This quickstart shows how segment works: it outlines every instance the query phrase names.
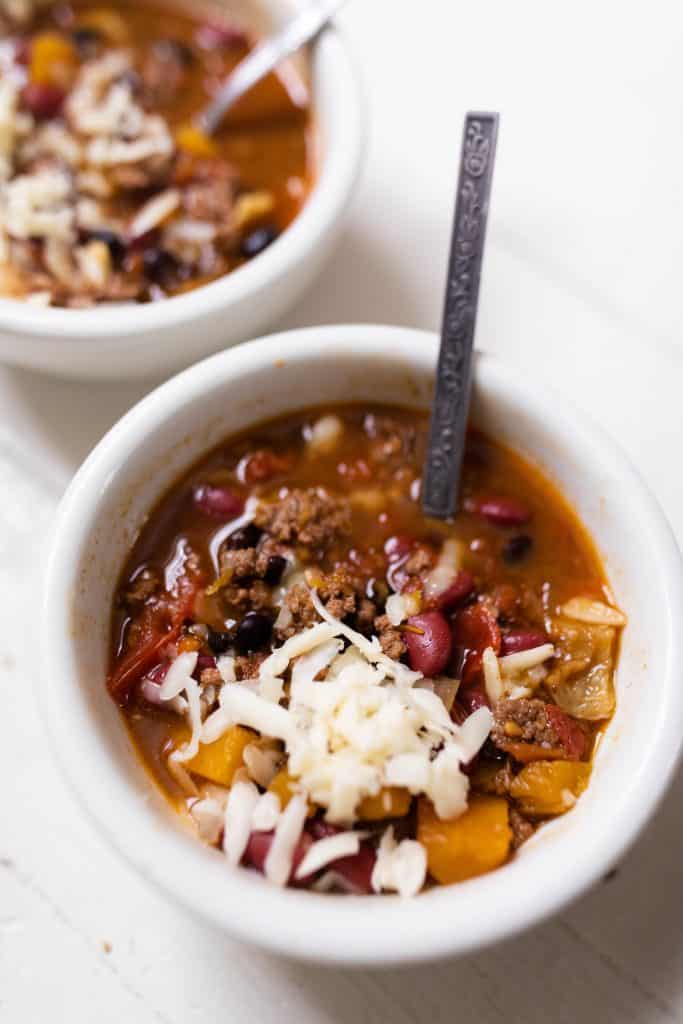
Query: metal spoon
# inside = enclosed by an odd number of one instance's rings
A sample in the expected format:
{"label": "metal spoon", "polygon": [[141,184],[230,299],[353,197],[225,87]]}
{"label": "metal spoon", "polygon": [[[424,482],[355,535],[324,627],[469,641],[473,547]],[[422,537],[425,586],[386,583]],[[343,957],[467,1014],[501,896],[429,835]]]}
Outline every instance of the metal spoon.
{"label": "metal spoon", "polygon": [[258,82],[279,65],[282,61],[316,36],[325,26],[346,0],[315,0],[272,36],[261,41],[232,71],[211,102],[198,117],[197,123],[205,134],[210,135],[217,129],[229,108]]}
{"label": "metal spoon", "polygon": [[456,203],[452,234],[435,394],[431,417],[429,443],[423,475],[422,504],[424,515],[440,519],[451,519],[457,510],[471,390],[472,358],[481,271],[498,128],[498,113],[470,113],[465,118]]}

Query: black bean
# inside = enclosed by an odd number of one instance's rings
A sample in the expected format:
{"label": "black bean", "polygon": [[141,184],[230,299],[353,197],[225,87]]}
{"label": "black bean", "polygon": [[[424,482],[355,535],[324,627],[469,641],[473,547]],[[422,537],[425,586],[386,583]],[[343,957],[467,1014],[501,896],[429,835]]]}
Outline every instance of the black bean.
{"label": "black bean", "polygon": [[178,268],[178,262],[172,254],[160,248],[153,247],[145,250],[143,256],[145,276],[151,281],[162,286],[166,285],[176,276]]}
{"label": "black bean", "polygon": [[266,572],[264,575],[264,581],[271,586],[277,585],[280,581],[287,566],[287,559],[279,555],[271,555],[268,559]]}
{"label": "black bean", "polygon": [[516,563],[522,561],[530,552],[533,546],[533,538],[526,534],[520,534],[514,536],[507,541],[503,548],[502,554],[504,560],[508,563]]}
{"label": "black bean", "polygon": [[209,628],[208,633],[207,641],[210,648],[214,654],[219,655],[224,653],[233,645],[235,636],[234,631],[215,631]]}
{"label": "black bean", "polygon": [[480,751],[480,756],[485,760],[496,763],[500,763],[506,760],[507,756],[506,752],[497,747],[493,742],[489,736],[484,743]]}
{"label": "black bean", "polygon": [[88,239],[102,241],[108,246],[112,262],[117,267],[121,266],[126,250],[125,244],[114,232],[104,229],[96,229],[98,230],[87,231]]}
{"label": "black bean", "polygon": [[263,226],[255,229],[245,236],[241,243],[240,249],[242,256],[249,259],[258,255],[264,250],[277,238],[278,234],[277,229],[271,226]]}
{"label": "black bean", "polygon": [[241,549],[255,547],[263,533],[254,523],[249,523],[230,534],[226,540],[227,546],[232,549]]}
{"label": "black bean", "polygon": [[103,40],[102,34],[96,29],[83,26],[74,29],[71,33],[72,40],[81,58],[89,59],[94,56],[99,45]]}
{"label": "black bean", "polygon": [[271,619],[262,613],[250,612],[240,621],[235,634],[235,644],[240,653],[247,653],[255,651],[263,647],[270,641],[272,630],[272,624]]}

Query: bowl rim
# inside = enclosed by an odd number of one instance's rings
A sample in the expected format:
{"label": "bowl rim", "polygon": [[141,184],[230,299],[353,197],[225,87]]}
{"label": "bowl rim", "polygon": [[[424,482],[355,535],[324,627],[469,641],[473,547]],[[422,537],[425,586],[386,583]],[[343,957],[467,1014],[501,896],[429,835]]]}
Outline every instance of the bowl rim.
{"label": "bowl rim", "polygon": [[320,116],[317,106],[319,93],[325,89],[334,94],[334,118],[322,119],[323,131],[330,131],[330,156],[319,160],[313,187],[300,212],[276,240],[255,259],[216,279],[192,290],[159,302],[107,304],[81,309],[36,306],[25,301],[0,297],[0,329],[21,336],[37,336],[48,345],[66,340],[78,344],[96,344],[98,338],[106,339],[134,335],[139,342],[157,344],[159,330],[176,329],[249,301],[254,301],[259,293],[284,276],[305,257],[316,239],[338,221],[350,199],[361,168],[367,127],[362,81],[346,35],[333,20],[310,45],[310,57],[314,120]]}
{"label": "bowl rim", "polygon": [[[614,803],[613,810],[573,847],[563,871],[552,861],[539,876],[540,900],[517,900],[510,894],[525,877],[519,858],[505,867],[507,886],[500,886],[498,871],[452,887],[437,887],[408,902],[394,896],[341,898],[273,887],[251,872],[226,867],[224,859],[173,824],[161,827],[137,795],[124,794],[123,772],[109,772],[110,799],[103,800],[101,775],[90,771],[87,703],[75,680],[69,609],[80,545],[89,532],[87,507],[112,479],[125,456],[149,431],[168,421],[181,405],[200,402],[205,391],[256,369],[271,370],[287,351],[293,360],[333,360],[341,354],[362,359],[404,360],[420,371],[435,365],[438,340],[431,332],[377,325],[308,327],[273,335],[219,353],[178,374],[139,402],[105,435],[76,474],[58,509],[46,574],[41,689],[38,696],[55,754],[67,779],[94,824],[138,871],[197,914],[244,940],[280,954],[321,963],[373,966],[421,962],[470,952],[536,925],[575,899],[612,868],[649,820],[668,786],[679,759],[683,740],[683,691],[679,679],[683,642],[679,627],[683,611],[683,570],[678,546],[663,512],[631,463],[605,432],[548,387],[537,388],[532,380],[491,355],[477,354],[477,374],[491,390],[510,391],[543,424],[541,412],[571,424],[571,444],[600,466],[604,461],[616,468],[631,496],[630,516],[644,525],[651,557],[647,577],[658,579],[665,667],[657,718],[639,764]],[[449,908],[467,925],[455,933]],[[249,914],[234,915],[230,908],[249,905]]]}

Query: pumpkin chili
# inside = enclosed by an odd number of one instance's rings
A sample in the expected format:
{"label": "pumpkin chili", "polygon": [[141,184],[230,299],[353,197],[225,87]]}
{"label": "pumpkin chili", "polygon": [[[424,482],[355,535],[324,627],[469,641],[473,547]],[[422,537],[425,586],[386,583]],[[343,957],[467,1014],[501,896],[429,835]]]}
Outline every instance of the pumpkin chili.
{"label": "pumpkin chili", "polygon": [[596,551],[576,515],[539,469],[477,430],[469,433],[464,466],[462,510],[450,525],[423,518],[418,497],[427,433],[426,414],[394,406],[346,404],[310,409],[261,425],[220,445],[173,486],[147,518],[124,569],[115,599],[110,690],[150,771],[178,810],[189,817],[202,840],[223,850],[229,862],[263,872],[271,882],[333,891],[418,893],[425,885],[455,883],[502,866],[544,821],[569,811],[588,783],[596,740],[614,710],[614,667],[624,615],[615,607]]}

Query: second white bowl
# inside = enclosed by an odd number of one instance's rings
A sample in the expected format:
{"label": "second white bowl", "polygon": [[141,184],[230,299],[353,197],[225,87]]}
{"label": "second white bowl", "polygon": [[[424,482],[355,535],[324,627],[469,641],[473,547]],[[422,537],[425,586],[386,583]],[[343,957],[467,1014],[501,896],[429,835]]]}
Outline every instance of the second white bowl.
{"label": "second white bowl", "polygon": [[[309,198],[295,220],[269,248],[247,264],[209,284],[160,302],[79,309],[43,308],[24,302],[0,298],[0,361],[72,377],[91,378],[123,378],[170,373],[220,348],[245,339],[268,325],[292,305],[317,274],[331,251],[358,176],[363,148],[364,124],[359,83],[344,41],[335,28],[327,28],[312,46],[310,63],[315,126],[318,137],[317,178]],[[284,0],[251,0],[245,7],[258,7],[266,19],[262,29],[279,22],[292,5]]]}

